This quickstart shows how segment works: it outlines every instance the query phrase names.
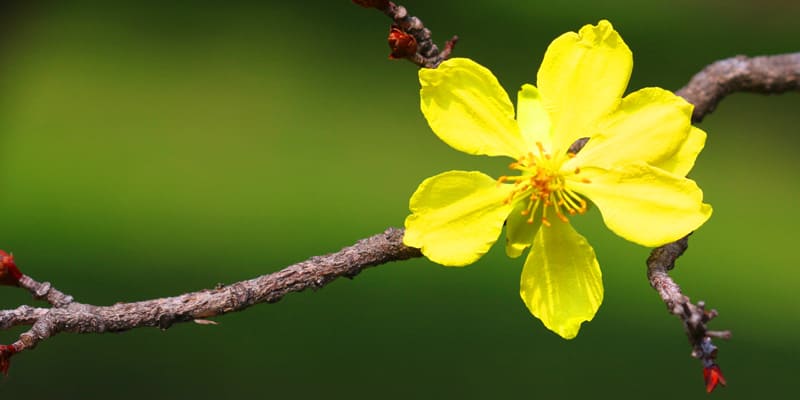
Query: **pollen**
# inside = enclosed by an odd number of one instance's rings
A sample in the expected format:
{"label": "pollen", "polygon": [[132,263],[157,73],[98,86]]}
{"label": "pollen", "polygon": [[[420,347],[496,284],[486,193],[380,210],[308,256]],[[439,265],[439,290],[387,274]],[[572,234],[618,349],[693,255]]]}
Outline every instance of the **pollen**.
{"label": "pollen", "polygon": [[[509,184],[514,186],[511,192],[504,202],[506,204],[521,202],[525,205],[520,212],[521,217],[526,217],[526,223],[533,223],[538,219],[543,226],[550,227],[554,218],[566,223],[570,222],[567,217],[585,213],[587,209],[587,202],[578,194],[568,187],[565,175],[579,174],[581,170],[578,166],[571,172],[561,172],[561,165],[575,155],[571,153],[566,153],[567,157],[553,157],[541,142],[536,142],[536,151],[525,154],[509,165],[509,169],[521,173],[515,176],[501,176],[497,181],[498,185]],[[589,180],[584,178],[583,183],[589,183]]]}

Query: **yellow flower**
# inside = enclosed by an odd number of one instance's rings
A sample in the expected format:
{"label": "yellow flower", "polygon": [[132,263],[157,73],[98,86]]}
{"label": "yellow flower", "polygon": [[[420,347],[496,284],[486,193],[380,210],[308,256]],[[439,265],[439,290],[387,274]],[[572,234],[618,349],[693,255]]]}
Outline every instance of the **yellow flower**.
{"label": "yellow flower", "polygon": [[[683,99],[661,88],[644,88],[622,98],[632,70],[632,54],[608,20],[557,37],[548,47],[537,76],[538,87],[525,83],[518,93],[516,120],[509,97],[489,70],[469,59],[456,58],[445,61],[436,69],[420,69],[421,109],[434,133],[451,147],[469,154],[510,157],[516,160],[509,165],[518,175],[494,179],[478,171],[449,171],[424,180],[410,199],[411,215],[406,218],[404,244],[419,248],[428,259],[446,266],[462,266],[475,262],[496,242],[506,222],[507,256],[518,257],[531,246],[522,272],[520,294],[528,309],[549,329],[568,339],[576,336],[582,322],[591,320],[602,302],[603,292],[601,273],[592,246],[570,226],[568,217],[585,213],[589,200],[599,209],[608,228],[625,239],[646,246],[658,246],[678,239],[701,226],[713,212],[695,182],[686,178],[705,142],[705,132],[691,125],[692,106]],[[579,138],[590,138],[576,155],[568,149]]]}

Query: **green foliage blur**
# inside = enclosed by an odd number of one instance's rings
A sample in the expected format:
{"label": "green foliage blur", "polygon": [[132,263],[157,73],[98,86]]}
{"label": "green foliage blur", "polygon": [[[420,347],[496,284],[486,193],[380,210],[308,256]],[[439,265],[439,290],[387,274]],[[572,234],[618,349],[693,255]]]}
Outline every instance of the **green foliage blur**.
{"label": "green foliage blur", "polygon": [[[21,270],[91,304],[106,304],[179,294],[268,273],[311,256],[328,253],[404,221],[409,196],[423,178],[450,169],[480,169],[498,175],[508,161],[462,155],[436,139],[420,113],[415,65],[387,59],[388,18],[345,1],[273,1],[260,2],[22,2],[0,6],[0,248],[14,252]],[[447,269],[421,259],[371,268],[352,280],[339,280],[321,290],[290,295],[280,302],[217,318],[218,326],[182,324],[165,331],[140,329],[122,334],[60,335],[13,359],[9,376],[0,380],[2,397],[85,398],[97,393],[118,399],[232,397],[358,399],[454,398],[705,398],[700,362],[692,359],[681,327],[646,282],[644,264],[648,251],[605,231],[598,213],[574,220],[595,248],[603,268],[606,296],[600,311],[572,342],[559,339],[528,314],[517,293],[522,260],[508,260],[499,247],[471,267]],[[796,178],[800,95],[793,93],[775,97],[739,93],[727,99],[702,124],[710,138],[691,176],[699,182],[716,213],[694,236],[674,275],[687,294],[721,311],[711,328],[734,330],[734,340],[720,343],[720,363],[729,383],[715,397],[744,399],[795,392],[799,357],[800,304],[796,297],[800,275],[795,251],[800,181]],[[654,85],[676,90],[707,63],[738,54],[758,55],[800,51],[797,1],[607,1],[410,1],[402,2],[431,28],[438,43],[459,34],[455,55],[470,57],[491,68],[511,94],[534,77],[547,43],[562,33],[607,17],[634,51],[635,66],[629,90]],[[33,303],[25,292],[0,287],[2,309]],[[22,328],[0,332],[0,344],[15,341]]]}

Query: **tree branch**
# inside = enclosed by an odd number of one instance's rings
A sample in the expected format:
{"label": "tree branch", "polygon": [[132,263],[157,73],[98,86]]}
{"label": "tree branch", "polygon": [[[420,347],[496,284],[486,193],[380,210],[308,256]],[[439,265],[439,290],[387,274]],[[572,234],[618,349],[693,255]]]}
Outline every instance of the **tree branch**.
{"label": "tree branch", "polygon": [[[216,288],[167,298],[102,306],[78,303],[46,282],[41,283],[19,272],[12,256],[0,250],[0,284],[21,287],[30,291],[35,299],[42,299],[51,304],[52,308],[35,308],[24,305],[12,310],[0,310],[0,330],[18,326],[32,326],[10,345],[0,345],[0,371],[7,372],[11,355],[31,349],[48,338],[63,332],[78,333],[118,332],[140,327],[168,328],[174,323],[194,321],[244,309],[256,304],[276,302],[288,293],[320,288],[336,278],[344,276],[352,278],[368,267],[422,256],[419,250],[402,244],[403,229],[389,228],[385,232],[362,240],[335,253],[314,257],[274,273]],[[676,92],[695,105],[693,120],[697,122],[712,111],[722,98],[738,90],[771,94],[800,89],[800,53],[750,58],[741,56],[715,62],[693,77],[687,86]],[[668,274],[688,246],[688,237],[655,249],[647,260],[649,280],[671,312],[681,318],[696,357],[702,359],[706,368],[715,368],[716,349],[711,342],[712,337],[729,337],[731,333],[706,330],[706,323],[716,316],[716,310],[706,311],[703,303],[692,304]],[[422,67],[434,67],[449,56],[456,37],[441,52],[430,40],[430,33],[416,17],[410,17],[403,7],[387,1],[355,0],[359,5],[378,8],[394,20],[393,28],[412,37],[415,44],[414,53],[397,53]],[[408,50],[411,42],[404,36],[398,36],[392,51]]]}
{"label": "tree branch", "polygon": [[[364,269],[373,266],[421,256],[420,251],[402,244],[403,229],[389,228],[384,232],[362,240],[335,253],[314,257],[271,274],[221,287],[170,297],[131,303],[119,303],[109,306],[98,306],[76,302],[47,283],[41,283],[24,274],[20,277],[17,285],[28,290],[38,299],[45,299],[53,304],[53,308],[45,309],[22,306],[14,310],[0,311],[0,328],[4,329],[19,325],[33,325],[17,341],[7,346],[0,345],[0,371],[7,372],[9,358],[16,353],[33,348],[42,341],[62,332],[79,333],[99,333],[124,331],[140,327],[156,327],[167,330],[172,324],[207,318],[242,310],[256,304],[277,302],[288,293],[303,291],[308,288],[317,289],[342,276],[353,278]],[[6,256],[1,260],[3,268],[15,264],[12,256]]]}
{"label": "tree branch", "polygon": [[754,57],[738,56],[714,62],[695,75],[686,86],[675,93],[684,98],[695,106],[692,118],[694,122],[699,122],[708,114],[712,113],[719,102],[726,96],[734,92],[752,92],[766,94],[778,94],[790,91],[800,90],[800,53],[793,53],[779,55]]}
{"label": "tree branch", "polygon": [[[738,56],[714,62],[695,75],[688,84],[675,93],[694,105],[692,120],[697,123],[713,111],[724,97],[735,92],[752,92],[766,94],[775,94],[800,90],[800,52],[782,55],[754,57]],[[654,249],[647,261],[647,275],[651,286],[657,291],[670,312],[681,319],[692,349],[692,356],[699,359],[703,362],[708,392],[712,391],[718,382],[724,385],[725,381],[716,363],[717,347],[712,343],[712,338],[730,339],[731,331],[709,331],[706,324],[719,314],[715,309],[706,310],[704,302],[693,303],[683,293],[668,273],[674,266],[676,261],[688,247],[688,235],[677,241]]]}

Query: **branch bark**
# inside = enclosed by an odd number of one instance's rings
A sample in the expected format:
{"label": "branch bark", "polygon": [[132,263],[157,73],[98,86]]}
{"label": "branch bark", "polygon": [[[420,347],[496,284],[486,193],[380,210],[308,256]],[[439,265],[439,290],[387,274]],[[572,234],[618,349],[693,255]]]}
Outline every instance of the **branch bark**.
{"label": "branch bark", "polygon": [[[12,257],[0,250],[0,284],[19,286],[30,291],[34,298],[44,300],[51,304],[51,308],[36,308],[24,305],[12,310],[0,310],[0,330],[15,326],[32,326],[11,345],[0,345],[0,371],[7,372],[11,355],[33,348],[41,342],[62,332],[79,333],[119,332],[140,327],[169,328],[172,324],[203,319],[245,309],[255,304],[276,302],[289,293],[320,288],[338,277],[353,277],[366,268],[421,256],[419,250],[402,244],[403,229],[389,228],[385,232],[362,240],[335,253],[314,257],[274,273],[222,287],[169,297],[132,303],[120,303],[110,306],[98,306],[75,302],[72,297],[59,291],[47,282],[41,283],[17,270]],[[695,106],[693,120],[699,121],[713,110],[722,98],[737,91],[744,91],[773,94],[800,89],[800,53],[750,58],[740,56],[715,62],[693,77],[689,84],[677,92]],[[695,356],[712,366],[717,350],[710,341],[711,337],[727,337],[730,333],[709,331],[705,324],[716,315],[715,311],[706,311],[703,303],[692,304],[668,274],[688,245],[688,237],[655,249],[647,260],[649,280],[671,312],[682,319]],[[430,41],[430,33],[417,18],[409,17],[405,9],[390,2],[361,0],[356,3],[382,9],[405,33],[413,35],[417,42]],[[418,47],[409,60],[422,67],[434,67],[449,56],[456,37],[441,52],[432,44]]]}
{"label": "branch bark", "polygon": [[[800,53],[769,56],[747,57],[742,55],[714,62],[695,75],[686,86],[680,89],[675,93],[694,105],[692,120],[697,123],[713,111],[723,98],[735,92],[752,92],[766,94],[776,94],[800,90]],[[725,381],[716,363],[717,348],[712,339],[717,338],[730,339],[731,331],[709,331],[706,324],[719,314],[715,309],[706,310],[704,302],[692,303],[689,297],[683,294],[678,284],[669,276],[668,271],[674,268],[676,260],[688,249],[688,235],[678,241],[664,245],[653,250],[647,261],[647,274],[650,284],[658,293],[666,305],[670,313],[680,318],[692,349],[691,356],[702,360],[708,392],[712,391],[718,382],[724,385]]]}
{"label": "branch bark", "polygon": [[714,111],[719,102],[726,96],[734,92],[750,92],[766,94],[778,94],[790,91],[800,90],[800,53],[793,53],[771,56],[747,57],[742,55],[714,62],[695,75],[686,86],[675,93],[684,98],[695,106],[692,117],[694,122],[700,122],[708,114]]}
{"label": "branch bark", "polygon": [[48,300],[54,307],[43,309],[22,306],[14,310],[0,311],[0,328],[22,325],[33,325],[28,331],[21,334],[19,339],[10,345],[0,345],[0,371],[7,372],[9,358],[16,353],[33,348],[42,341],[62,332],[79,333],[94,333],[119,332],[141,327],[157,327],[164,330],[176,323],[202,319],[242,310],[256,304],[277,302],[288,293],[320,288],[336,278],[344,276],[352,278],[368,267],[421,256],[420,250],[402,245],[403,229],[389,228],[384,232],[362,240],[335,253],[313,257],[305,261],[292,265],[274,273],[216,288],[170,297],[131,303],[119,303],[109,306],[98,306],[74,302],[71,297],[57,290],[48,282],[41,283],[26,275],[19,277],[18,285],[32,293],[34,298]]}

